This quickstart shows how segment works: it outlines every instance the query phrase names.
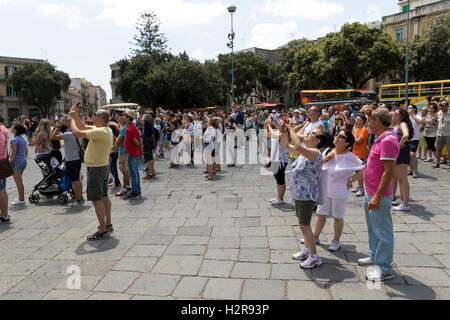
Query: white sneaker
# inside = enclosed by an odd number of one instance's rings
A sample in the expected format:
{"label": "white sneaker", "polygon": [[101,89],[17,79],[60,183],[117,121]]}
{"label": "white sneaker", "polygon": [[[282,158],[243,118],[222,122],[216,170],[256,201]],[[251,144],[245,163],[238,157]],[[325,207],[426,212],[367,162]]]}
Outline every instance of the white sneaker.
{"label": "white sneaker", "polygon": [[359,191],[359,188],[357,187],[354,188],[350,190],[351,193],[355,193]]}
{"label": "white sneaker", "polygon": [[364,189],[359,189],[357,193],[354,195],[357,197],[362,197],[366,194],[365,193]]}
{"label": "white sneaker", "polygon": [[311,269],[315,267],[322,265],[322,261],[318,255],[315,255],[315,258],[313,255],[309,255],[308,259],[301,263],[300,266],[305,269]]}
{"label": "white sneaker", "polygon": [[18,199],[15,200],[17,201],[12,202],[11,205],[24,205],[27,203],[24,201],[22,201]]}
{"label": "white sneaker", "polygon": [[374,270],[366,274],[365,278],[366,280],[376,282],[388,280],[394,278],[394,274],[391,272],[385,272],[378,269],[380,268],[375,268]]}
{"label": "white sneaker", "polygon": [[332,242],[328,249],[328,250],[333,252],[339,250],[341,246],[339,242],[334,240],[332,240]]}
{"label": "white sneaker", "polygon": [[292,258],[295,260],[304,260],[308,259],[309,255],[309,249],[305,248],[304,247],[303,251],[297,253],[292,255]]}
{"label": "white sneaker", "polygon": [[399,206],[393,207],[393,210],[398,211],[409,211],[410,209],[410,207],[409,206],[405,206],[402,202]]}
{"label": "white sneaker", "polygon": [[277,196],[276,198],[270,199],[269,202],[271,203],[277,200],[278,200]]}
{"label": "white sneaker", "polygon": [[[320,244],[320,240],[319,237],[316,241],[316,245],[320,245],[321,243]],[[301,244],[305,244],[305,240],[304,239],[300,239]]]}
{"label": "white sneaker", "polygon": [[432,162],[432,159],[433,158],[429,157],[425,159],[424,162]]}
{"label": "white sneaker", "polygon": [[273,203],[272,201],[272,205],[279,205],[284,204],[284,201],[280,199],[277,198]]}
{"label": "white sneaker", "polygon": [[402,202],[400,198],[396,199],[398,200],[392,201],[392,205],[397,206],[401,204],[402,204]]}
{"label": "white sneaker", "polygon": [[370,257],[366,257],[368,258],[363,258],[358,260],[358,264],[361,266],[373,265],[373,262]]}

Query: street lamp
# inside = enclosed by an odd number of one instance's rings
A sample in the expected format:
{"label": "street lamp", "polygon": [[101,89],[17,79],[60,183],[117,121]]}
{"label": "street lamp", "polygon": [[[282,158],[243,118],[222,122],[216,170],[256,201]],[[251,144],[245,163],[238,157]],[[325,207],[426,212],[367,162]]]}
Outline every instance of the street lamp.
{"label": "street lamp", "polygon": [[410,0],[408,0],[407,11],[407,22],[406,51],[406,55],[405,76],[405,107],[408,108],[409,104],[409,96],[408,94],[409,88],[408,84],[409,80],[409,47],[410,27]]}
{"label": "street lamp", "polygon": [[230,5],[227,9],[228,11],[231,15],[231,31],[228,35],[229,43],[227,43],[227,45],[231,50],[232,70],[232,75],[231,94],[231,107],[233,106],[234,102],[234,44],[235,34],[233,30],[233,14],[236,12],[237,8],[235,5]]}

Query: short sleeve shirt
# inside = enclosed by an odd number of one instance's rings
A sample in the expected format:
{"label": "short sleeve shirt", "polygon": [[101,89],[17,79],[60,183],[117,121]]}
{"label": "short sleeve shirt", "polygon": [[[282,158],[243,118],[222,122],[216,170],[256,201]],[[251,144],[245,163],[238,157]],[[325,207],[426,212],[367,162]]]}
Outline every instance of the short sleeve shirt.
{"label": "short sleeve shirt", "polygon": [[303,201],[312,201],[317,202],[319,198],[319,185],[322,168],[323,157],[321,153],[313,162],[302,155],[299,156],[292,165],[291,174],[291,195],[294,200]]}
{"label": "short sleeve shirt", "polygon": [[89,141],[88,146],[85,153],[85,163],[87,167],[102,167],[107,166],[109,162],[110,152],[112,146],[113,140],[113,136],[112,132],[110,128],[105,126],[105,127],[91,129],[86,131],[85,132]]}
{"label": "short sleeve shirt", "polygon": [[[393,129],[389,129],[380,136],[381,137],[376,138],[368,158],[364,173],[364,180],[367,192],[372,196],[374,196],[378,189],[384,170],[383,161],[389,160],[395,162],[399,154],[399,143],[396,135]],[[391,182],[383,197],[390,196],[393,192],[392,183]]]}
{"label": "short sleeve shirt", "polygon": [[449,109],[445,115],[444,115],[442,111],[438,113],[438,125],[437,136],[450,136],[450,111]]}
{"label": "short sleeve shirt", "polygon": [[124,125],[120,131],[120,132],[119,136],[124,138],[123,140],[123,144],[120,146],[118,146],[119,154],[123,155],[125,154],[124,139],[125,141],[126,129],[127,125]]}
{"label": "short sleeve shirt", "polygon": [[367,128],[365,127],[361,127],[363,128],[355,128],[353,131],[353,135],[355,136],[355,140],[356,139],[364,138],[362,142],[357,144],[355,143],[353,147],[353,153],[360,159],[365,160],[367,156],[368,150],[368,146],[367,148],[369,134]]}
{"label": "short sleeve shirt", "polygon": [[66,161],[73,161],[80,160],[80,147],[82,143],[83,142],[77,141],[80,143],[77,143],[76,139],[70,131],[65,132],[60,135],[62,136],[64,140],[64,144],[65,154]]}
{"label": "short sleeve shirt", "polygon": [[8,154],[8,153],[9,133],[7,128],[2,125],[0,127],[0,160],[7,158]]}
{"label": "short sleeve shirt", "polygon": [[134,123],[127,124],[125,139],[125,152],[133,157],[137,157],[142,155],[142,153],[140,147],[136,145],[133,141],[133,139],[135,139],[139,141],[141,139],[141,135],[139,130]]}

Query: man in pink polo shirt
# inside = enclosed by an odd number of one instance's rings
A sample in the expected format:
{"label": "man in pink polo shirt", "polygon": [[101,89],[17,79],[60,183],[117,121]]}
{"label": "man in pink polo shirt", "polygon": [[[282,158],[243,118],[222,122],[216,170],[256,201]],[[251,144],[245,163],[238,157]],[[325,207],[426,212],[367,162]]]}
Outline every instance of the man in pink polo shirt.
{"label": "man in pink polo shirt", "polygon": [[391,210],[393,195],[392,179],[395,163],[399,153],[399,142],[393,130],[389,128],[392,120],[392,116],[387,108],[379,108],[374,111],[370,117],[368,123],[371,130],[376,136],[374,143],[370,152],[364,172],[365,190],[365,212],[368,229],[369,245],[369,251],[370,257],[359,260],[359,264],[364,266],[375,264],[376,268],[369,269],[365,280],[376,281],[382,281],[394,278],[392,267],[394,244],[393,222],[392,221]]}

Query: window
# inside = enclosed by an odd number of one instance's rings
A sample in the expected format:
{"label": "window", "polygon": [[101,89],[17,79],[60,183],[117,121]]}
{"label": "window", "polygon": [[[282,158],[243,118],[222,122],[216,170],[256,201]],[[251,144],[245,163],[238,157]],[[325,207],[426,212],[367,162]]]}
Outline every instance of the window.
{"label": "window", "polygon": [[17,70],[17,67],[13,66],[5,66],[5,73],[6,77],[10,76],[15,72],[13,71]]}
{"label": "window", "polygon": [[111,75],[112,79],[115,79],[119,77],[119,71],[117,70],[112,70],[112,74]]}
{"label": "window", "polygon": [[405,13],[408,11],[408,5],[404,5],[402,8],[402,12]]}
{"label": "window", "polygon": [[6,85],[6,96],[9,97],[17,96],[16,92],[14,90],[13,86],[9,85]]}
{"label": "window", "polygon": [[401,29],[396,29],[395,32],[395,37],[398,42],[403,43],[403,37],[404,31],[403,33],[403,28],[399,28]]}

